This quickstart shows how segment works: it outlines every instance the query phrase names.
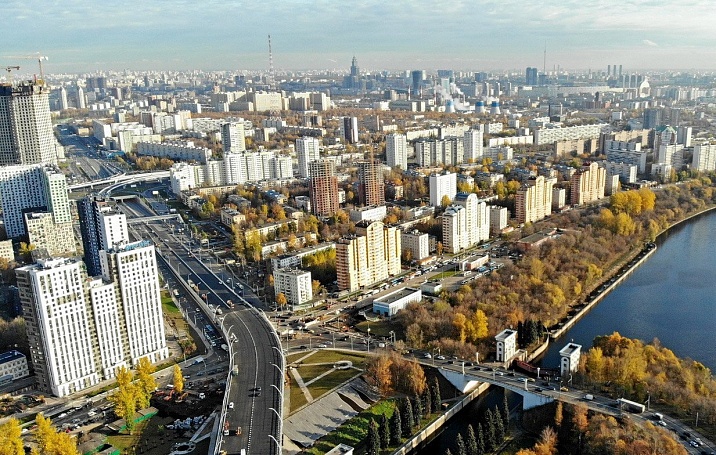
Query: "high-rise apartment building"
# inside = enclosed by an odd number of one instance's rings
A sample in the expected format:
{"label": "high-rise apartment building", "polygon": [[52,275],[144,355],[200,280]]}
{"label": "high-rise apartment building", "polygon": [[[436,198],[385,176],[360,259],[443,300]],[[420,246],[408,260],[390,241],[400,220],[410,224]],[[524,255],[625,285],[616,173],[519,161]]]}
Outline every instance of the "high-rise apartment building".
{"label": "high-rise apartment building", "polygon": [[643,117],[643,129],[653,129],[662,124],[662,112],[660,108],[650,108],[644,110]]}
{"label": "high-rise apartment building", "polygon": [[244,125],[243,121],[238,121],[236,122],[230,122],[222,124],[221,127],[223,150],[225,153],[230,152],[234,153],[241,152],[246,150],[245,139]]}
{"label": "high-rise apartment building", "polygon": [[697,171],[702,172],[708,172],[716,170],[716,144],[706,143],[696,143],[693,148],[692,168]]}
{"label": "high-rise apartment building", "polygon": [[526,85],[530,86],[534,86],[538,85],[538,69],[534,67],[527,67],[526,70]]}
{"label": "high-rise apartment building", "polygon": [[416,160],[420,166],[449,165],[454,165],[464,163],[464,139],[456,137],[447,137],[443,139],[427,138],[422,138],[414,143]]}
{"label": "high-rise apartment building", "polygon": [[380,163],[375,160],[371,159],[370,160],[358,162],[358,192],[360,204],[364,206],[379,206],[385,204],[385,198],[384,181]]}
{"label": "high-rise apartment building", "polygon": [[7,236],[13,238],[26,234],[23,213],[31,211],[51,211],[56,223],[71,223],[71,217],[65,176],[54,168],[41,165],[19,165],[17,166],[0,166],[0,196],[4,223]]}
{"label": "high-rise apartment building", "polygon": [[338,182],[335,173],[335,165],[333,161],[327,160],[317,160],[309,163],[309,172],[311,176],[309,182],[309,194],[313,213],[319,216],[330,216],[334,214],[339,210],[338,187]]}
{"label": "high-rise apartment building", "polygon": [[370,286],[397,274],[401,272],[401,232],[395,227],[389,227],[378,221],[362,221],[356,224],[356,234],[341,238],[336,245],[336,265],[339,290],[355,291],[363,286]]}
{"label": "high-rise apartment building", "polygon": [[358,122],[357,117],[343,117],[341,124],[341,137],[345,142],[350,144],[354,144],[358,143],[359,139]]}
{"label": "high-rise apartment building", "polygon": [[109,250],[115,246],[129,241],[126,216],[117,210],[116,206],[106,201],[90,197],[85,197],[77,202],[80,221],[80,228],[84,250],[84,258],[89,276],[99,276],[102,272],[100,257],[100,250]]}
{"label": "high-rise apartment building", "polygon": [[543,176],[538,176],[529,179],[516,193],[515,202],[515,215],[518,223],[529,223],[541,220],[547,216],[551,215],[552,205],[552,191],[553,187],[556,182],[556,178],[546,178]]}
{"label": "high-rise apartment building", "polygon": [[445,171],[447,172],[440,174],[433,173],[429,177],[429,187],[430,205],[437,207],[441,205],[444,197],[447,197],[451,203],[457,192],[457,183],[456,174]]}
{"label": "high-rise apartment building", "polygon": [[57,157],[50,115],[49,98],[49,88],[45,85],[29,81],[13,85],[0,85],[0,165],[37,164],[57,164]]}
{"label": "high-rise apartment building", "polygon": [[108,253],[108,262],[113,264],[104,280],[88,278],[81,262],[76,259],[38,259],[37,263],[16,269],[18,285],[34,368],[40,389],[60,397],[77,392],[115,377],[117,368],[134,366],[144,356],[154,363],[169,357],[164,334],[163,318],[154,249],[148,242],[126,245],[124,250]]}
{"label": "high-rise apartment building", "polygon": [[403,134],[388,134],[386,137],[386,161],[388,166],[392,168],[394,167],[398,167],[403,170],[407,170],[407,137]]}
{"label": "high-rise apartment building", "polygon": [[481,241],[489,238],[490,224],[490,213],[487,204],[483,201],[479,201],[475,193],[458,193],[455,197],[453,204],[445,210],[442,220],[443,243],[445,250],[453,254],[473,246]]}
{"label": "high-rise apartment building", "polygon": [[45,250],[54,257],[71,256],[76,254],[75,238],[74,236],[71,222],[57,223],[54,218],[52,212],[38,211],[24,213],[24,218],[29,244],[33,244],[36,248]]}
{"label": "high-rise apartment building", "polygon": [[589,165],[584,167],[572,175],[570,182],[571,193],[570,198],[572,205],[579,205],[604,198],[606,179],[606,169],[599,167],[598,163],[594,162]]}
{"label": "high-rise apartment building", "polygon": [[483,155],[483,132],[476,129],[472,129],[465,132],[463,138],[463,152],[464,160],[470,163],[479,162]]}
{"label": "high-rise apartment building", "polygon": [[319,140],[313,137],[302,137],[297,139],[295,145],[298,164],[298,173],[300,177],[305,178],[310,177],[309,168],[309,163],[320,159]]}

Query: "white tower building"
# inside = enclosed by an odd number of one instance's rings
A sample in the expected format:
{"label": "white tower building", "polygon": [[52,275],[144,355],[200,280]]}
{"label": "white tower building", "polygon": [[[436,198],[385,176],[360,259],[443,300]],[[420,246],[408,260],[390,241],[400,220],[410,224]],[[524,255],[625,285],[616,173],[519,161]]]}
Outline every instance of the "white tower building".
{"label": "white tower building", "polygon": [[403,170],[407,170],[407,137],[403,134],[390,134],[386,136],[386,161],[388,166],[393,167],[399,167]]}
{"label": "white tower building", "polygon": [[298,173],[300,177],[305,178],[311,177],[310,175],[308,163],[319,160],[320,159],[319,142],[317,138],[309,137],[301,137],[296,140],[296,151],[298,162]]}
{"label": "white tower building", "polygon": [[236,122],[230,122],[222,124],[221,127],[223,150],[225,153],[230,152],[241,152],[246,150],[245,142],[244,121],[238,121]]}

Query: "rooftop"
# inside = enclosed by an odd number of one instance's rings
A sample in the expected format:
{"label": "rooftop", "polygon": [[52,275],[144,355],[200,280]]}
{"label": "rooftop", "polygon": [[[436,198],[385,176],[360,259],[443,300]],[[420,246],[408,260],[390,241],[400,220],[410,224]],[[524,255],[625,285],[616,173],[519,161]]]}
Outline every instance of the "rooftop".
{"label": "rooftop", "polygon": [[20,352],[16,350],[12,350],[12,351],[5,352],[1,354],[0,355],[0,364],[2,364],[21,358],[25,358],[25,355]]}
{"label": "rooftop", "polygon": [[420,293],[419,289],[405,287],[398,290],[375,299],[373,303],[387,304],[389,305],[397,301],[415,293]]}
{"label": "rooftop", "polygon": [[516,336],[517,332],[514,330],[510,329],[506,329],[495,336],[496,340],[501,341],[503,341],[513,336]]}
{"label": "rooftop", "polygon": [[572,354],[573,353],[581,350],[582,346],[574,343],[570,343],[567,345],[559,351],[560,355],[565,355],[567,356]]}

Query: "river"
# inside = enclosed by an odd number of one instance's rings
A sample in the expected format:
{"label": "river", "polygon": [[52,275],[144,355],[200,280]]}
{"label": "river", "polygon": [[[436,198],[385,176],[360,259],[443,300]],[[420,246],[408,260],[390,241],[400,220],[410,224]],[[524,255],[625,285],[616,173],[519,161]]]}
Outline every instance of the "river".
{"label": "river", "polygon": [[655,338],[680,357],[688,357],[701,362],[714,372],[716,368],[716,350],[714,346],[714,329],[716,325],[716,212],[712,211],[676,226],[665,233],[657,240],[658,250],[624,282],[603,299],[595,308],[559,339],[551,343],[541,362],[545,367],[556,367],[560,364],[558,351],[568,342],[573,341],[588,349],[596,336],[618,332],[624,336],[650,342]]}
{"label": "river", "polygon": [[[673,227],[657,239],[658,250],[624,282],[607,296],[558,340],[551,343],[541,362],[542,367],[559,367],[559,350],[572,340],[588,349],[595,337],[616,331],[625,336],[649,342],[656,338],[679,357],[687,357],[700,361],[714,372],[716,368],[716,349],[714,345],[714,329],[716,325],[716,211],[712,211]],[[416,453],[422,455],[441,453],[448,447],[453,448],[457,432],[463,432],[468,423],[502,400],[502,389],[491,388],[489,392],[456,416],[440,435]]]}

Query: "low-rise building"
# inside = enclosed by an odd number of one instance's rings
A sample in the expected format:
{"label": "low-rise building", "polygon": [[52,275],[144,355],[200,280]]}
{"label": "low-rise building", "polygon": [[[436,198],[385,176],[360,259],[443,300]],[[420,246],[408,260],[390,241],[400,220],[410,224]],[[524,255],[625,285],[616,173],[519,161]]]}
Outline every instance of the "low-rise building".
{"label": "low-rise building", "polygon": [[516,353],[517,343],[517,330],[505,329],[496,335],[496,362],[507,362],[511,360]]}
{"label": "low-rise building", "polygon": [[582,346],[574,343],[569,343],[559,351],[560,357],[560,373],[563,378],[567,378],[573,373],[577,371],[580,359]]}
{"label": "low-rise building", "polygon": [[409,303],[418,302],[422,301],[422,293],[420,289],[410,288],[406,287],[385,295],[374,300],[373,305],[373,312],[390,317],[394,316],[396,313],[404,309]]}
{"label": "low-rise building", "polygon": [[368,206],[350,210],[349,215],[350,220],[354,222],[367,221],[382,221],[386,217],[387,213],[387,208],[384,204],[379,206]]}
{"label": "low-rise building", "polygon": [[428,281],[421,284],[420,288],[422,292],[426,294],[435,296],[439,295],[442,291],[443,287],[442,283],[439,281]]}
{"label": "low-rise building", "polygon": [[5,259],[10,262],[14,260],[14,253],[12,240],[8,239],[9,240],[0,241],[0,258]]}
{"label": "low-rise building", "polygon": [[301,267],[303,257],[322,251],[331,249],[335,249],[335,243],[330,242],[329,242],[314,246],[305,248],[289,254],[285,254],[271,259],[272,265],[272,269],[275,270],[285,268],[292,268]]}
{"label": "low-rise building", "polygon": [[246,222],[246,217],[238,211],[234,209],[228,208],[222,208],[220,213],[220,217],[221,223],[230,228],[235,224],[240,226]]}
{"label": "low-rise building", "polygon": [[4,384],[29,376],[29,370],[26,356],[17,350],[12,350],[0,354],[0,385]]}

